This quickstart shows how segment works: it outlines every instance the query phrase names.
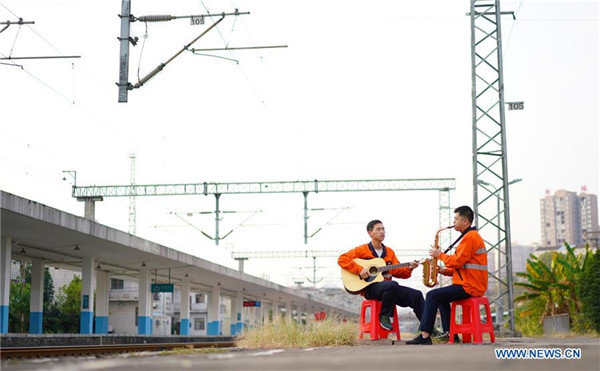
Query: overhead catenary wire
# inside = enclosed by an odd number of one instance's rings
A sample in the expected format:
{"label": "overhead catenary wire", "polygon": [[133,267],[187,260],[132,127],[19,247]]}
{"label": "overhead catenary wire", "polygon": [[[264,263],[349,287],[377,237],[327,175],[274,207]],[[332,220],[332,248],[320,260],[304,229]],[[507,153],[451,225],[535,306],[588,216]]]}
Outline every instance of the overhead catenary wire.
{"label": "overhead catenary wire", "polygon": [[139,76],[141,65],[142,58],[145,47],[145,44],[148,37],[148,26],[147,22],[143,22],[145,23],[145,33],[143,37],[142,45],[138,62],[137,75],[138,81],[140,80],[140,76]]}
{"label": "overhead catenary wire", "polygon": [[199,49],[191,48],[190,50],[193,52],[217,51],[241,50],[263,49],[282,48],[286,48],[289,46],[287,45],[272,45],[268,46],[260,46],[238,47],[228,47],[228,46],[221,48],[205,48]]}
{"label": "overhead catenary wire", "polygon": [[12,55],[12,53],[18,37],[20,33],[22,25],[19,24],[19,27],[17,31],[14,39],[13,42],[11,49],[9,53],[9,59]]}
{"label": "overhead catenary wire", "polygon": [[506,44],[504,50],[504,54],[505,56],[508,52],[512,35],[515,28],[517,24],[516,18],[523,4],[524,0],[521,0],[518,7],[513,16],[515,20],[512,25],[508,36]]}
{"label": "overhead catenary wire", "polygon": [[[25,60],[46,59],[74,59],[81,58],[81,56],[63,56],[65,55],[57,56],[35,56],[15,57],[14,57],[10,55],[7,57],[0,58],[0,60]],[[11,52],[12,54],[12,50],[11,48]]]}
{"label": "overhead catenary wire", "polygon": [[[113,130],[117,130],[117,128],[107,123],[100,119],[90,112],[78,104],[75,104],[72,99],[68,97],[64,94],[56,89],[54,87],[47,83],[24,67],[19,65],[24,72],[44,86],[79,110],[87,115],[95,121],[101,125],[105,126]],[[120,135],[116,138],[121,141],[125,144],[127,143]],[[7,59],[9,58],[4,54],[0,51],[0,55]],[[17,64],[13,62],[14,65],[18,65]]]}
{"label": "overhead catenary wire", "polygon": [[231,61],[237,64],[239,64],[239,60],[217,55],[201,53],[198,53],[194,51],[191,52],[195,55],[210,57],[226,60]]}
{"label": "overhead catenary wire", "polygon": [[[0,62],[2,64],[19,67],[29,75],[43,85],[70,103],[79,110],[84,113],[97,123],[113,130],[117,130],[120,129],[104,121],[89,111],[78,104],[74,103],[72,98],[70,98],[42,80],[42,79],[32,73],[23,66],[14,62],[9,64]],[[75,57],[79,58],[81,56],[67,56],[46,38],[34,29],[30,24],[36,23],[32,21],[23,21],[22,23],[27,27],[45,43],[58,53],[61,57],[51,57],[54,58],[59,58],[64,57],[71,58]],[[75,70],[79,72],[88,79],[93,82],[98,86],[102,87],[102,90],[108,93],[111,92],[107,85],[99,82],[83,69],[77,65],[74,65]],[[119,136],[115,137],[124,145],[129,146],[129,143],[136,138],[128,134],[129,139]],[[0,3],[1,6],[14,16],[22,20],[18,15],[4,4]],[[3,58],[1,59],[10,61],[7,55],[0,53]],[[30,56],[26,59],[32,59]]]}
{"label": "overhead catenary wire", "polygon": [[[30,76],[49,89],[62,98],[70,102],[70,99],[60,92],[39,78],[30,72],[22,66],[21,65],[21,69],[25,72]],[[2,55],[6,60],[11,59],[0,51],[0,55]]]}
{"label": "overhead catenary wire", "polygon": [[75,62],[71,63],[72,81],[72,103],[75,104]]}
{"label": "overhead catenary wire", "polygon": [[[254,39],[250,32],[249,32],[248,28],[245,23],[243,19],[241,19],[240,22],[241,23],[243,28],[249,38],[250,42],[253,44],[255,44]],[[264,60],[262,54],[258,53],[258,56],[260,61],[263,65],[264,67]],[[236,7],[232,0],[230,2],[234,8],[235,7]]]}
{"label": "overhead catenary wire", "polygon": [[18,64],[14,63],[12,63],[0,62],[0,65],[4,65],[18,67],[23,68],[23,65]]}
{"label": "overhead catenary wire", "polygon": [[[265,105],[265,101],[264,100],[247,75],[241,65],[241,64],[238,63],[237,65],[240,71],[253,91],[256,97],[260,100],[261,104]],[[225,46],[227,43],[223,35],[217,26],[217,31]],[[200,0],[200,2],[204,8],[207,13],[210,14],[210,12],[203,0]],[[232,59],[237,59],[234,54],[229,51],[230,57]]]}
{"label": "overhead catenary wire", "polygon": [[[23,21],[22,23],[26,25],[28,29],[36,35],[49,46],[62,56],[65,55],[58,48],[39,33],[30,25],[36,23],[33,21]],[[91,81],[100,86],[107,92],[111,92],[107,84],[101,84],[83,69],[79,67],[76,67],[79,71]],[[7,7],[4,4],[0,3],[0,7],[1,6],[14,16],[21,19],[17,14]]]}

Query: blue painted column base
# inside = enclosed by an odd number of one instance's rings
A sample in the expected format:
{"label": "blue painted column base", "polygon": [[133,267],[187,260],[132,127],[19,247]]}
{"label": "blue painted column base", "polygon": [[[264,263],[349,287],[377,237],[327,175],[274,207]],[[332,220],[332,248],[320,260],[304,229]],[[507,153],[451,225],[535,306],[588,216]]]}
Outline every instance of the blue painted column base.
{"label": "blue painted column base", "polygon": [[221,328],[221,322],[219,321],[211,321],[213,322],[208,322],[207,327],[207,335],[212,336],[218,336],[222,335]]}
{"label": "blue painted column base", "polygon": [[180,335],[189,335],[190,329],[190,323],[189,319],[181,319],[180,324]]}
{"label": "blue painted column base", "polygon": [[152,335],[153,331],[152,324],[152,318],[149,316],[138,316],[138,334],[141,335]]}
{"label": "blue painted column base", "polygon": [[93,312],[87,311],[84,311],[80,312],[80,334],[93,334]]}
{"label": "blue painted column base", "polygon": [[8,324],[9,312],[9,308],[7,305],[3,305],[1,306],[0,307],[0,333],[4,334],[8,333]]}
{"label": "blue painted column base", "polygon": [[95,333],[98,334],[108,334],[108,316],[96,316],[95,321]]}
{"label": "blue painted column base", "polygon": [[29,333],[32,334],[40,334],[42,333],[43,313],[44,312],[30,312],[29,323]]}
{"label": "blue painted column base", "polygon": [[243,322],[238,322],[230,325],[231,334],[232,336],[241,334],[243,330]]}

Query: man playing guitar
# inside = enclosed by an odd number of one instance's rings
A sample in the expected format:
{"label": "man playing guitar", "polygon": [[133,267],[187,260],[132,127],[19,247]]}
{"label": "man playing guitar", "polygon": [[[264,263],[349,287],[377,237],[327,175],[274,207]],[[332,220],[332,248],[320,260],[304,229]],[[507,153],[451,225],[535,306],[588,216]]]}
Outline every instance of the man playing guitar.
{"label": "man playing guitar", "polygon": [[[423,295],[420,291],[407,287],[399,285],[391,276],[406,279],[411,276],[412,270],[418,266],[418,262],[414,261],[407,267],[394,269],[387,272],[384,276],[384,281],[372,283],[359,293],[369,300],[377,300],[382,302],[379,319],[381,327],[387,330],[392,330],[392,324],[390,318],[394,316],[395,305],[412,308],[417,318],[421,321],[424,305]],[[400,264],[393,250],[382,243],[385,237],[385,229],[382,222],[378,220],[371,220],[367,226],[367,231],[371,239],[370,243],[361,245],[341,255],[338,259],[338,263],[343,269],[365,278],[369,277],[368,271],[353,261],[353,259],[367,259],[380,258],[384,259],[387,265]]]}

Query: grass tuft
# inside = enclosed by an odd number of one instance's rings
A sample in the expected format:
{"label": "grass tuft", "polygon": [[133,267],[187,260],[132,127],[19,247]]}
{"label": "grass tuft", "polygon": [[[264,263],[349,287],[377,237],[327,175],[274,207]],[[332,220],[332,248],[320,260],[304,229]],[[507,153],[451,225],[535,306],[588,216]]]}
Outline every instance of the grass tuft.
{"label": "grass tuft", "polygon": [[354,345],[358,344],[358,324],[352,321],[344,322],[336,318],[328,318],[323,321],[317,321],[311,320],[306,324],[302,324],[292,321],[279,320],[249,329],[235,339],[235,343],[237,347],[253,349],[266,348],[298,348],[331,346]]}

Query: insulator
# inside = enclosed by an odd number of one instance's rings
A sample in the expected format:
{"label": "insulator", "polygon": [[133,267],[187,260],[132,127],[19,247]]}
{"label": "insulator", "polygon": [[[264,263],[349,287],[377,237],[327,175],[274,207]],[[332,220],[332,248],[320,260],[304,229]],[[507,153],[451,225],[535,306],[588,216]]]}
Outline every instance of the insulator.
{"label": "insulator", "polygon": [[162,71],[165,65],[161,64],[144,77],[133,86],[133,90],[139,88],[161,71]]}
{"label": "insulator", "polygon": [[164,22],[169,21],[175,19],[175,17],[171,15],[147,15],[149,16],[145,16],[137,17],[137,20],[141,22]]}

